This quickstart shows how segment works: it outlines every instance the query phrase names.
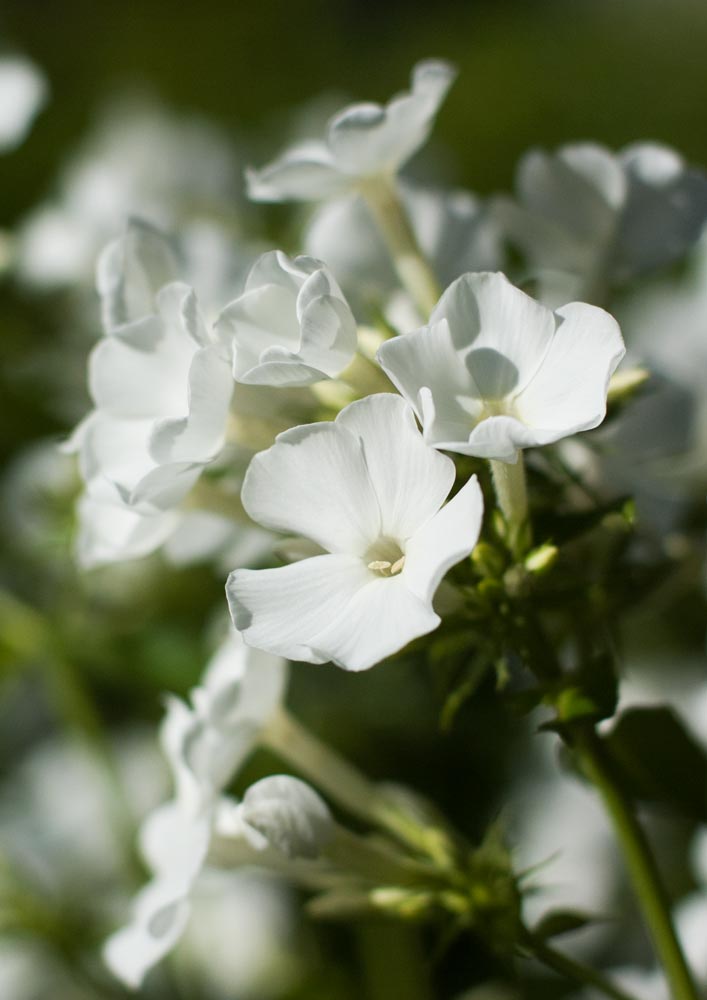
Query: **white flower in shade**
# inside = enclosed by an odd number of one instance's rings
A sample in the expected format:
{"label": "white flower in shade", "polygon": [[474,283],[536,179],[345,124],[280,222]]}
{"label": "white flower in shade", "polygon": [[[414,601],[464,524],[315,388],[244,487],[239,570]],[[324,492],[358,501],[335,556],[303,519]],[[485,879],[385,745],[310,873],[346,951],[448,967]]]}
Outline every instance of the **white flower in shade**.
{"label": "white flower in shade", "polygon": [[281,658],[245,646],[239,634],[233,630],[211,660],[201,685],[192,691],[189,705],[174,697],[169,698],[161,735],[163,748],[174,774],[177,802],[181,810],[195,814],[208,810],[230,781],[257,742],[259,734],[282,701],[286,682],[286,667]]}
{"label": "white flower in shade", "polygon": [[574,433],[595,427],[604,419],[608,381],[623,356],[624,348],[618,324],[606,311],[583,303],[570,303],[553,312],[514,287],[502,273],[464,274],[447,289],[430,316],[429,326],[386,342],[377,353],[380,364],[415,410],[423,426],[425,440],[436,447],[480,457],[514,463],[521,448],[546,445]]}
{"label": "white flower in shade", "polygon": [[428,60],[417,64],[413,70],[410,90],[394,98],[384,106],[373,103],[354,104],[341,111],[330,120],[324,140],[305,142],[286,151],[281,157],[262,169],[247,171],[248,190],[251,198],[260,201],[317,200],[342,194],[373,177],[393,175],[427,140],[437,112],[456,74],[452,65],[442,61]]}
{"label": "white flower in shade", "polygon": [[[419,245],[443,288],[463,272],[494,269],[501,265],[500,229],[494,217],[476,196],[464,190],[447,191],[423,188],[400,182],[399,193]],[[305,251],[327,262],[355,309],[380,308],[399,290],[399,282],[388,250],[363,199],[354,194],[321,205],[311,219],[304,237]],[[425,321],[423,317],[413,322],[411,329]]]}
{"label": "white flower in shade", "polygon": [[517,172],[517,201],[501,197],[496,204],[497,213],[511,240],[522,250],[540,278],[550,288],[563,288],[565,293],[602,301],[612,286],[679,258],[697,240],[707,218],[707,175],[687,167],[679,155],[667,147],[651,143],[634,144],[615,154],[593,143],[567,145],[550,154],[538,149],[524,155]]}
{"label": "white flower in shade", "polygon": [[303,256],[292,259],[280,251],[272,251],[261,256],[253,267],[247,279],[244,293],[224,309],[216,324],[216,335],[234,352],[233,373],[236,380],[251,384],[290,386],[305,385],[338,375],[352,360],[357,344],[356,322],[346,301],[330,271],[319,261]]}
{"label": "white flower in shade", "polygon": [[65,448],[78,452],[87,492],[79,507],[81,522],[78,551],[84,566],[144,554],[161,545],[177,528],[175,509],[191,489],[205,467],[217,457],[223,446],[233,386],[229,356],[208,330],[192,290],[180,281],[163,282],[169,275],[173,261],[168,244],[151,228],[134,222],[121,239],[108,246],[98,265],[98,283],[107,335],[94,347],[89,360],[89,387],[96,408],[79,426]]}
{"label": "white flower in shade", "polygon": [[296,660],[320,663],[330,660],[349,670],[364,670],[439,625],[440,619],[431,606],[434,593],[445,572],[473,549],[480,531],[483,501],[475,476],[442,508],[456,476],[453,462],[424,443],[409,405],[393,394],[379,394],[348,405],[333,422],[307,425],[282,433],[271,448],[254,457],[246,475],[242,495],[245,508],[255,520],[271,528],[303,536],[320,547],[323,553],[287,566],[254,571],[240,568],[230,575],[226,588],[233,620],[248,644]]}
{"label": "white flower in shade", "polygon": [[19,145],[25,138],[36,116],[45,104],[48,94],[48,84],[42,72],[28,59],[19,55],[0,57],[0,152],[9,152]]}
{"label": "white flower in shade", "polygon": [[[207,667],[203,684],[191,692],[191,705],[170,698],[161,734],[163,746],[174,776],[176,798],[153,811],[144,822],[140,834],[141,851],[154,877],[134,900],[132,922],[108,939],[103,952],[107,963],[116,976],[136,989],[149,969],[173,948],[189,920],[192,891],[206,861],[214,830],[218,827],[220,809],[228,816],[232,811],[222,794],[281,702],[285,683],[285,665],[281,659],[245,647],[237,634],[231,633]],[[224,835],[235,835],[231,828]]]}
{"label": "white flower in shade", "polygon": [[257,851],[272,848],[291,859],[318,857],[334,835],[334,822],[330,812],[324,801],[312,787],[305,782],[287,775],[271,775],[257,782],[247,789],[239,806],[237,807],[245,838]]}

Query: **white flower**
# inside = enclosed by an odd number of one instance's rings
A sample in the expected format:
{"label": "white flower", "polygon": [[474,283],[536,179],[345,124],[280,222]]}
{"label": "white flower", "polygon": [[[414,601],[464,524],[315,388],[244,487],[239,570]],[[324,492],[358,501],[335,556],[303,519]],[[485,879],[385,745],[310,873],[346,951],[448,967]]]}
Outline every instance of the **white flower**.
{"label": "white flower", "polygon": [[0,152],[9,152],[18,146],[24,139],[37,115],[45,103],[48,95],[48,84],[42,72],[28,59],[19,55],[13,55],[0,58]]}
{"label": "white flower", "polygon": [[512,241],[522,249],[543,283],[564,288],[567,294],[602,300],[612,286],[678,258],[696,241],[707,219],[707,176],[687,167],[679,155],[665,146],[649,143],[632,145],[615,154],[600,146],[586,143],[563,146],[552,154],[536,149],[522,158],[517,173],[517,203],[509,199],[499,199],[496,210]]}
{"label": "white flower", "polygon": [[81,472],[86,484],[86,495],[80,506],[81,526],[78,548],[82,564],[88,565],[145,554],[160,545],[178,526],[175,509],[194,485],[203,469],[217,457],[223,446],[233,387],[229,356],[209,332],[191,288],[176,280],[162,285],[174,262],[168,246],[160,235],[146,226],[133,222],[124,237],[108,246],[99,263],[98,283],[107,335],[94,347],[89,360],[89,387],[96,408],[78,427],[66,448],[79,452]]}
{"label": "white flower", "polygon": [[304,385],[338,375],[352,360],[357,344],[356,323],[350,309],[330,271],[319,261],[303,256],[292,259],[280,251],[272,251],[259,257],[248,276],[244,293],[224,309],[216,324],[217,337],[234,349],[234,378],[239,381],[252,384],[290,386]]}
{"label": "white flower", "polygon": [[317,200],[338,195],[355,188],[361,181],[379,176],[392,176],[427,140],[436,114],[455,76],[455,70],[446,62],[430,60],[416,64],[412,74],[411,90],[394,98],[385,106],[373,103],[359,103],[346,108],[330,119],[325,140],[306,142],[291,148],[271,164],[260,170],[247,171],[248,188],[251,199],[262,201]]}
{"label": "white flower", "polygon": [[271,848],[290,859],[301,858],[312,859],[318,857],[334,836],[334,822],[328,807],[316,791],[308,783],[287,775],[271,775],[257,782],[247,789],[240,804],[236,807],[233,822],[241,829],[246,840],[255,850],[262,851]]}
{"label": "white flower", "polygon": [[397,396],[381,393],[351,404],[331,423],[310,424],[279,435],[274,446],[253,458],[243,486],[242,501],[253,519],[273,529],[303,535],[321,547],[323,553],[288,566],[256,571],[238,569],[228,578],[227,593],[234,622],[248,644],[294,659],[318,663],[330,660],[349,670],[364,670],[404,646],[407,642],[436,628],[440,621],[431,601],[444,572],[470,552],[477,540],[482,516],[482,495],[475,477],[440,511],[455,479],[454,462],[424,444],[411,409]]}
{"label": "white flower", "polygon": [[[464,190],[446,191],[422,188],[406,183],[399,183],[399,193],[418,243],[443,288],[463,272],[492,269],[501,265],[500,228],[479,198]],[[399,282],[388,250],[362,198],[354,194],[322,205],[311,219],[304,238],[304,245],[308,253],[327,262],[354,308],[378,307],[399,290]],[[424,321],[423,317],[413,323],[413,327]]]}
{"label": "white flower", "polygon": [[24,221],[19,232],[19,270],[24,281],[41,286],[90,283],[100,248],[133,216],[143,217],[161,229],[187,231],[195,221],[219,219],[222,226],[237,226],[239,209],[239,163],[227,138],[206,120],[174,115],[155,101],[126,99],[111,102],[100,109],[96,126],[66,164],[59,180],[57,197],[36,207]]}
{"label": "white flower", "polygon": [[171,698],[162,730],[162,743],[175,779],[175,798],[154,810],[144,822],[140,834],[141,851],[154,877],[135,898],[131,923],[108,939],[103,952],[107,963],[116,976],[132,987],[138,987],[147,971],[171,950],[183,932],[190,915],[190,896],[207,858],[214,829],[218,828],[220,810],[229,811],[221,794],[255,744],[282,699],[285,681],[285,666],[281,659],[246,648],[236,633],[231,633],[209,664],[202,685],[191,692],[191,706]]}
{"label": "white flower", "polygon": [[439,448],[511,463],[517,462],[518,449],[549,444],[569,435],[598,426],[605,414],[608,380],[625,353],[617,321],[601,309],[582,303],[571,303],[553,312],[523,293],[498,272],[463,275],[448,288],[433,311],[428,326],[385,343],[377,353],[381,366],[414,408],[423,426],[425,440]]}
{"label": "white flower", "polygon": [[194,815],[209,810],[257,742],[260,733],[282,700],[286,681],[285,664],[280,658],[246,647],[238,633],[232,630],[207,667],[202,684],[191,692],[191,706],[171,696],[167,704],[167,713],[162,729],[162,745],[174,775],[179,808]]}

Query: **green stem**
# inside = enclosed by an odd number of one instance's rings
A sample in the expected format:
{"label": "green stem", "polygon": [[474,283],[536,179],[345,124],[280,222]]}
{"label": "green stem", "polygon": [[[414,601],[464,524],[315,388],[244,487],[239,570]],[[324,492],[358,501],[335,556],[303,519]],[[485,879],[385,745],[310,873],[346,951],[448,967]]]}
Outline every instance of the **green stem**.
{"label": "green stem", "polygon": [[510,546],[514,553],[518,555],[528,516],[528,508],[524,461],[522,452],[518,452],[517,463],[512,464],[496,460],[490,460],[491,471],[498,504],[508,526]]}
{"label": "green stem", "polygon": [[413,849],[427,855],[433,862],[444,867],[449,865],[453,850],[444,831],[419,821],[374,783],[281,707],[274,715],[261,735],[261,742],[289,762],[307,778],[344,809],[368,823],[376,825]]}
{"label": "green stem", "polygon": [[562,953],[557,951],[541,939],[529,934],[526,940],[528,951],[540,962],[561,975],[575,982],[594,987],[613,1000],[638,1000],[633,995],[626,992],[597,971],[578,962]]}
{"label": "green stem", "polygon": [[402,285],[407,290],[426,320],[442,293],[438,281],[420,248],[396,188],[394,178],[376,177],[360,184],[359,189],[386,243]]}
{"label": "green stem", "polygon": [[671,988],[672,1000],[700,1000],[697,991],[672,923],[670,902],[646,836],[634,813],[632,804],[613,775],[611,763],[601,740],[591,727],[578,727],[573,733],[573,744],[583,770],[600,793],[621,847],[644,918]]}

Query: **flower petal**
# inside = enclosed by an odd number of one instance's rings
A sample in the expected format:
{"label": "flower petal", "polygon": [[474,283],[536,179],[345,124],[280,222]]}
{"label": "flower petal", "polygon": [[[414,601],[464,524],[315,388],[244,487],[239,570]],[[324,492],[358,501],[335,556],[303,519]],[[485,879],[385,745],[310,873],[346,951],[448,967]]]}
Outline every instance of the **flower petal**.
{"label": "flower petal", "polygon": [[487,272],[462,275],[446,290],[431,315],[430,326],[444,319],[448,322],[453,342],[477,390],[485,400],[497,400],[522,390],[538,369],[548,348],[555,329],[555,321],[551,311],[511,284],[504,274]]}
{"label": "flower petal", "polygon": [[407,587],[423,601],[431,602],[438,586],[447,571],[474,549],[480,532],[483,514],[483,496],[476,476],[472,476],[460,491],[408,540],[405,551],[405,563],[401,575]]}
{"label": "flower petal", "polygon": [[254,201],[277,202],[291,200],[317,200],[340,194],[349,189],[351,182],[335,165],[329,151],[323,142],[310,142],[289,149],[279,158],[260,170],[246,170],[246,180],[248,195]]}
{"label": "flower petal", "polygon": [[312,639],[312,648],[322,661],[329,659],[342,668],[352,671],[365,670],[401,649],[410,641],[435,629],[441,620],[429,604],[412,592],[400,574],[394,577],[374,579],[356,592],[343,612],[336,618],[332,617],[329,625]]}
{"label": "flower petal", "polygon": [[380,518],[377,501],[368,473],[361,443],[343,427],[332,423],[320,423],[294,428],[278,436],[274,445],[254,457],[247,471],[241,495],[244,508],[253,519],[267,527],[309,538],[329,551],[363,554],[379,532]]}
{"label": "flower petal", "polygon": [[397,395],[384,393],[371,396],[351,404],[337,416],[336,422],[361,440],[370,479],[377,497],[381,515],[380,534],[401,541],[405,540],[438,511],[453,485],[455,474],[454,462],[424,442],[410,406]]}
{"label": "flower petal", "polygon": [[354,556],[339,554],[318,556],[276,569],[252,570],[235,570],[228,578],[226,591],[234,624],[249,645],[290,659],[321,663],[329,659],[327,649],[314,648],[313,644],[328,621],[338,620],[345,614],[355,594],[371,580],[371,574],[362,561]]}
{"label": "flower petal", "polygon": [[606,396],[609,379],[626,352],[617,321],[602,309],[582,303],[571,303],[555,311],[560,322],[543,364],[532,380],[515,400],[515,410],[522,421],[534,429],[539,444],[557,440],[564,436],[595,427],[603,420],[606,410]]}
{"label": "flower petal", "polygon": [[156,296],[160,288],[174,279],[177,273],[177,257],[169,241],[164,235],[147,223],[138,219],[131,219],[123,235],[106,246],[98,259],[96,275],[96,286],[101,299],[101,308],[104,329],[109,332],[120,326],[154,313],[156,306]]}

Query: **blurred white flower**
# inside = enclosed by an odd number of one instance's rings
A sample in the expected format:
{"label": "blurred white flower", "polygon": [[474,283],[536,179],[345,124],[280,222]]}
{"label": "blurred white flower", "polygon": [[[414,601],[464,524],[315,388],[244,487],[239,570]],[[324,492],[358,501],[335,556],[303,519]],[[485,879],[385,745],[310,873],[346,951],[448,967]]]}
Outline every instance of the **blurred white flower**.
{"label": "blurred white flower", "polygon": [[23,142],[36,116],[41,110],[47,100],[49,89],[45,76],[34,63],[22,55],[9,55],[0,58],[0,153],[10,152]]}
{"label": "blurred white flower", "polygon": [[[463,190],[447,191],[423,188],[400,182],[399,192],[417,241],[443,288],[465,271],[494,270],[501,265],[500,231],[497,222],[477,197]],[[354,308],[361,311],[384,307],[399,289],[399,283],[388,249],[363,199],[354,194],[322,205],[311,219],[303,239],[306,252],[327,262]],[[419,317],[410,328],[420,325],[426,317]]]}
{"label": "blurred white flower", "polygon": [[273,849],[290,859],[318,857],[334,835],[334,822],[330,812],[324,801],[308,783],[287,775],[271,775],[250,786],[246,791],[241,802],[237,807],[237,820],[248,843],[257,850]]}
{"label": "blurred white flower", "polygon": [[404,646],[407,642],[436,628],[440,621],[431,602],[444,573],[473,549],[480,531],[483,497],[474,476],[445,507],[441,507],[455,480],[454,462],[423,443],[411,409],[397,396],[381,393],[348,405],[333,422],[298,427],[279,435],[274,446],[252,459],[242,492],[243,504],[253,519],[273,529],[303,535],[321,548],[322,554],[276,569],[233,571],[226,586],[233,620],[248,644],[294,659],[318,663],[330,660],[350,671],[365,669]]}
{"label": "blurred white flower", "polygon": [[145,554],[162,544],[179,524],[175,509],[223,447],[233,386],[229,355],[208,330],[192,290],[181,282],[167,281],[175,263],[166,240],[148,226],[133,221],[122,238],[108,245],[100,260],[97,275],[106,332],[89,358],[89,387],[96,408],[79,426],[65,448],[79,452],[81,471],[87,491],[79,506],[81,525],[78,547],[79,558],[84,566]]}
{"label": "blurred white flower", "polygon": [[285,685],[285,666],[281,659],[245,647],[237,634],[231,632],[207,666],[203,684],[192,691],[190,706],[171,697],[161,732],[162,744],[174,777],[175,797],[152,812],[143,823],[140,835],[141,851],[154,877],[135,898],[131,922],[108,939],[104,949],[106,962],[117,977],[136,988],[148,970],[175,946],[189,919],[191,894],[207,858],[214,828],[218,825],[223,791],[254,746],[261,731],[280,703]]}
{"label": "blurred white flower", "polygon": [[[24,281],[40,286],[90,283],[96,258],[105,243],[116,235],[133,215],[142,218],[163,229],[188,232],[192,223],[219,220],[218,229],[235,224],[243,210],[238,159],[228,139],[210,123],[199,118],[174,116],[154,100],[125,99],[113,102],[103,108],[94,130],[66,167],[60,179],[56,197],[37,207],[25,220],[19,231],[19,272]],[[235,245],[228,253],[236,255]]]}
{"label": "blurred white flower", "polygon": [[437,112],[456,74],[452,66],[444,61],[429,60],[418,63],[412,71],[411,90],[394,98],[384,106],[373,103],[354,104],[342,110],[329,121],[325,140],[313,140],[294,146],[267,167],[247,171],[248,193],[252,199],[260,201],[317,200],[342,194],[355,188],[361,183],[377,177],[391,177],[427,140]]}
{"label": "blurred white flower", "polygon": [[515,464],[519,449],[549,444],[569,435],[598,426],[605,416],[608,381],[625,352],[617,322],[604,310],[582,303],[570,303],[553,312],[514,287],[502,273],[464,274],[447,289],[431,314],[429,325],[407,335],[389,340],[379,349],[378,358],[383,369],[414,408],[423,426],[425,440],[435,447]]}
{"label": "blurred white flower", "polygon": [[193,917],[187,925],[177,956],[178,967],[187,966],[218,1000],[231,1000],[235,996],[244,1000],[269,1000],[286,992],[301,971],[302,960],[295,934],[295,901],[288,884],[269,873],[251,870],[237,870],[232,872],[205,872],[192,898]]}
{"label": "blurred white flower", "polygon": [[523,156],[517,171],[517,200],[498,198],[495,210],[511,241],[522,250],[545,290],[548,302],[567,301],[561,296],[571,296],[602,303],[613,286],[681,257],[698,238],[707,218],[707,175],[687,167],[679,155],[667,147],[652,143],[634,144],[615,154],[597,144],[586,143],[563,146],[551,154],[536,149]]}
{"label": "blurred white flower", "polygon": [[305,385],[338,375],[352,360],[357,344],[356,322],[331,272],[319,261],[303,256],[292,259],[280,251],[271,251],[260,257],[248,275],[244,293],[224,309],[216,324],[216,335],[234,353],[233,372],[235,380],[251,384],[287,386]]}
{"label": "blurred white flower", "polygon": [[205,672],[202,684],[191,692],[190,706],[170,695],[161,734],[163,748],[174,775],[177,802],[180,810],[195,815],[210,809],[256,743],[260,732],[281,702],[286,684],[286,665],[281,658],[245,646],[239,634],[231,629],[227,638],[213,656]]}

